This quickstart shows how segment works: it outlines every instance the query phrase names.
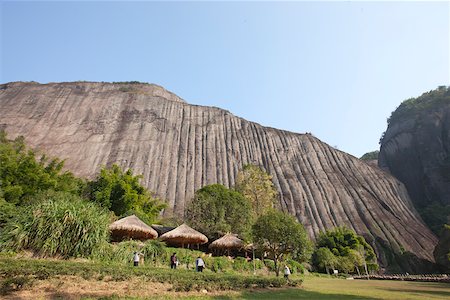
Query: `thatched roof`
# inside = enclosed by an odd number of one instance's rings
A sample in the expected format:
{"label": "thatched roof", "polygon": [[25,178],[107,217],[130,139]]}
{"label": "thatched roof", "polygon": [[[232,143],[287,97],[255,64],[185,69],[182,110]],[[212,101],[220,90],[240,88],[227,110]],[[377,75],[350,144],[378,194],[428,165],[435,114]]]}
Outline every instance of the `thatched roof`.
{"label": "thatched roof", "polygon": [[244,247],[244,242],[240,239],[234,234],[229,233],[224,236],[216,240],[209,245],[210,250],[211,249],[239,249]]}
{"label": "thatched roof", "polygon": [[170,244],[177,244],[181,245],[188,244],[203,244],[208,242],[208,238],[203,234],[193,229],[186,224],[182,224],[176,228],[160,236],[160,239]]}
{"label": "thatched roof", "polygon": [[159,234],[152,228],[146,224],[134,215],[132,215],[121,219],[111,224],[109,227],[113,239],[121,240],[125,238],[139,239],[140,240],[155,239]]}

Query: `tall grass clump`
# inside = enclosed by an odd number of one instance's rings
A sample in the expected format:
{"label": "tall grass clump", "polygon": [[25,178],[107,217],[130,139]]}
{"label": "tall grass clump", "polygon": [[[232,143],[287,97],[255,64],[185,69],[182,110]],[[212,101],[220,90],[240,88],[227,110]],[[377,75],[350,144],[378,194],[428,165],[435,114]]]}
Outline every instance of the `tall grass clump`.
{"label": "tall grass clump", "polygon": [[110,213],[93,203],[87,202],[75,195],[62,192],[47,191],[37,196],[33,205],[23,208],[16,218],[12,219],[6,224],[1,243],[2,248],[17,251],[23,249],[31,250],[42,256],[60,256],[64,258],[75,257],[89,257],[93,251],[105,244],[108,240],[109,236],[108,226],[110,222]]}
{"label": "tall grass clump", "polygon": [[132,263],[134,254],[136,252],[140,253],[144,260],[144,264],[150,264],[157,265],[158,263],[163,264],[166,260],[166,256],[168,252],[164,243],[156,240],[149,240],[144,243],[140,241],[128,240],[113,244],[105,242],[93,251],[90,257],[93,260],[105,263],[116,263],[126,265]]}

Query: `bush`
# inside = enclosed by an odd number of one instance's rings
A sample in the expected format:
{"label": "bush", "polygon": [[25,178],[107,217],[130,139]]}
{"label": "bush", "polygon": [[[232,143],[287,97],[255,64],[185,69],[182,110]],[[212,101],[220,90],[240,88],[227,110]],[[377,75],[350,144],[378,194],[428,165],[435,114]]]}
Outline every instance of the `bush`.
{"label": "bush", "polygon": [[110,214],[93,203],[86,202],[73,194],[49,191],[39,194],[34,205],[21,209],[17,216],[6,223],[1,245],[3,249],[15,250],[28,249],[36,252],[42,256],[82,257],[89,257],[97,248],[102,246],[108,239],[109,235],[108,226],[110,222]]}
{"label": "bush", "polygon": [[303,265],[300,263],[296,261],[291,259],[287,259],[286,262],[286,264],[290,269],[293,275],[294,274],[296,273],[303,274],[305,273],[305,269]]}
{"label": "bush", "polygon": [[205,261],[206,265],[206,267],[211,269],[214,272],[224,272],[224,271],[232,269],[232,261],[225,257],[207,257]]}
{"label": "bush", "polygon": [[166,246],[164,242],[162,242],[155,240],[150,240],[146,242],[140,252],[144,255],[145,259],[145,263],[151,263],[155,264],[159,261],[161,261],[161,257],[166,253]]}
{"label": "bush", "polygon": [[236,257],[233,261],[233,267],[232,265],[233,270],[238,271],[249,271],[253,269],[253,265],[248,262],[247,261],[245,258],[241,257]]}
{"label": "bush", "polygon": [[17,214],[15,205],[8,202],[1,198],[0,199],[0,233],[1,235],[1,230],[10,219],[11,219]]}
{"label": "bush", "polygon": [[263,269],[264,265],[264,263],[259,259],[254,259],[251,263],[254,265],[255,269],[259,270],[262,269]]}
{"label": "bush", "polygon": [[275,265],[273,260],[268,259],[264,259],[264,264],[270,272],[276,271],[275,270]]}

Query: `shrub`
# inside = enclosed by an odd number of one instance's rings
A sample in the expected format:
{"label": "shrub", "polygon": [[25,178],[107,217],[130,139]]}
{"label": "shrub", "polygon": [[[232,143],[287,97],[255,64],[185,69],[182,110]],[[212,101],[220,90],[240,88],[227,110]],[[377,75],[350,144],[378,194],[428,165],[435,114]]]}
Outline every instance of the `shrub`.
{"label": "shrub", "polygon": [[264,267],[264,263],[259,259],[255,259],[251,262],[252,264],[253,266],[254,264],[255,269],[258,269],[259,270],[263,268]]}
{"label": "shrub", "polygon": [[236,257],[233,261],[233,267],[232,265],[233,270],[240,271],[248,271],[253,269],[253,265],[250,265],[245,258],[241,257]]}
{"label": "shrub", "polygon": [[272,272],[275,271],[275,265],[273,260],[268,259],[264,259],[264,264],[267,268],[268,270]]}
{"label": "shrub", "polygon": [[17,213],[16,210],[15,205],[8,202],[1,198],[0,199],[0,233],[1,235],[1,230],[9,220],[13,218]]}
{"label": "shrub", "polygon": [[214,272],[223,272],[231,269],[232,265],[231,266],[232,263],[228,258],[224,257],[210,257],[205,259],[206,267],[211,269]]}
{"label": "shrub", "polygon": [[108,240],[109,234],[108,227],[110,220],[110,214],[93,203],[86,202],[75,195],[69,193],[48,191],[39,195],[35,204],[29,207],[23,208],[16,218],[11,220],[6,224],[1,244],[2,248],[14,250],[27,249],[32,250],[43,256],[54,256],[58,255],[65,258],[72,257],[89,257],[95,249],[103,245]]}
{"label": "shrub", "polygon": [[297,273],[302,274],[303,274],[305,270],[304,266],[300,263],[292,259],[287,259],[286,262],[286,266],[287,264],[293,274]]}
{"label": "shrub", "polygon": [[150,240],[146,242],[140,252],[144,255],[145,259],[145,263],[150,263],[156,264],[165,253],[166,252],[166,248],[165,243],[155,240]]}

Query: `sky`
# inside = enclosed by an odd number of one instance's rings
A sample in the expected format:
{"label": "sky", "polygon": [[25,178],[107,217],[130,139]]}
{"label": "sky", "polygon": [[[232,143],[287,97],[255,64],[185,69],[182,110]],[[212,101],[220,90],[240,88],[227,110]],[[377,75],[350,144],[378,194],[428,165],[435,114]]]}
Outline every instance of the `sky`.
{"label": "sky", "polygon": [[450,2],[364,2],[360,1],[306,2],[202,2],[54,1],[0,1],[0,83],[15,81],[59,82],[66,81],[139,81],[159,84],[192,104],[220,107],[248,120],[267,126],[300,133],[309,132],[330,145],[358,157],[379,148],[378,142],[387,125],[386,120],[394,109],[404,100],[418,96],[441,85],[450,85]]}

